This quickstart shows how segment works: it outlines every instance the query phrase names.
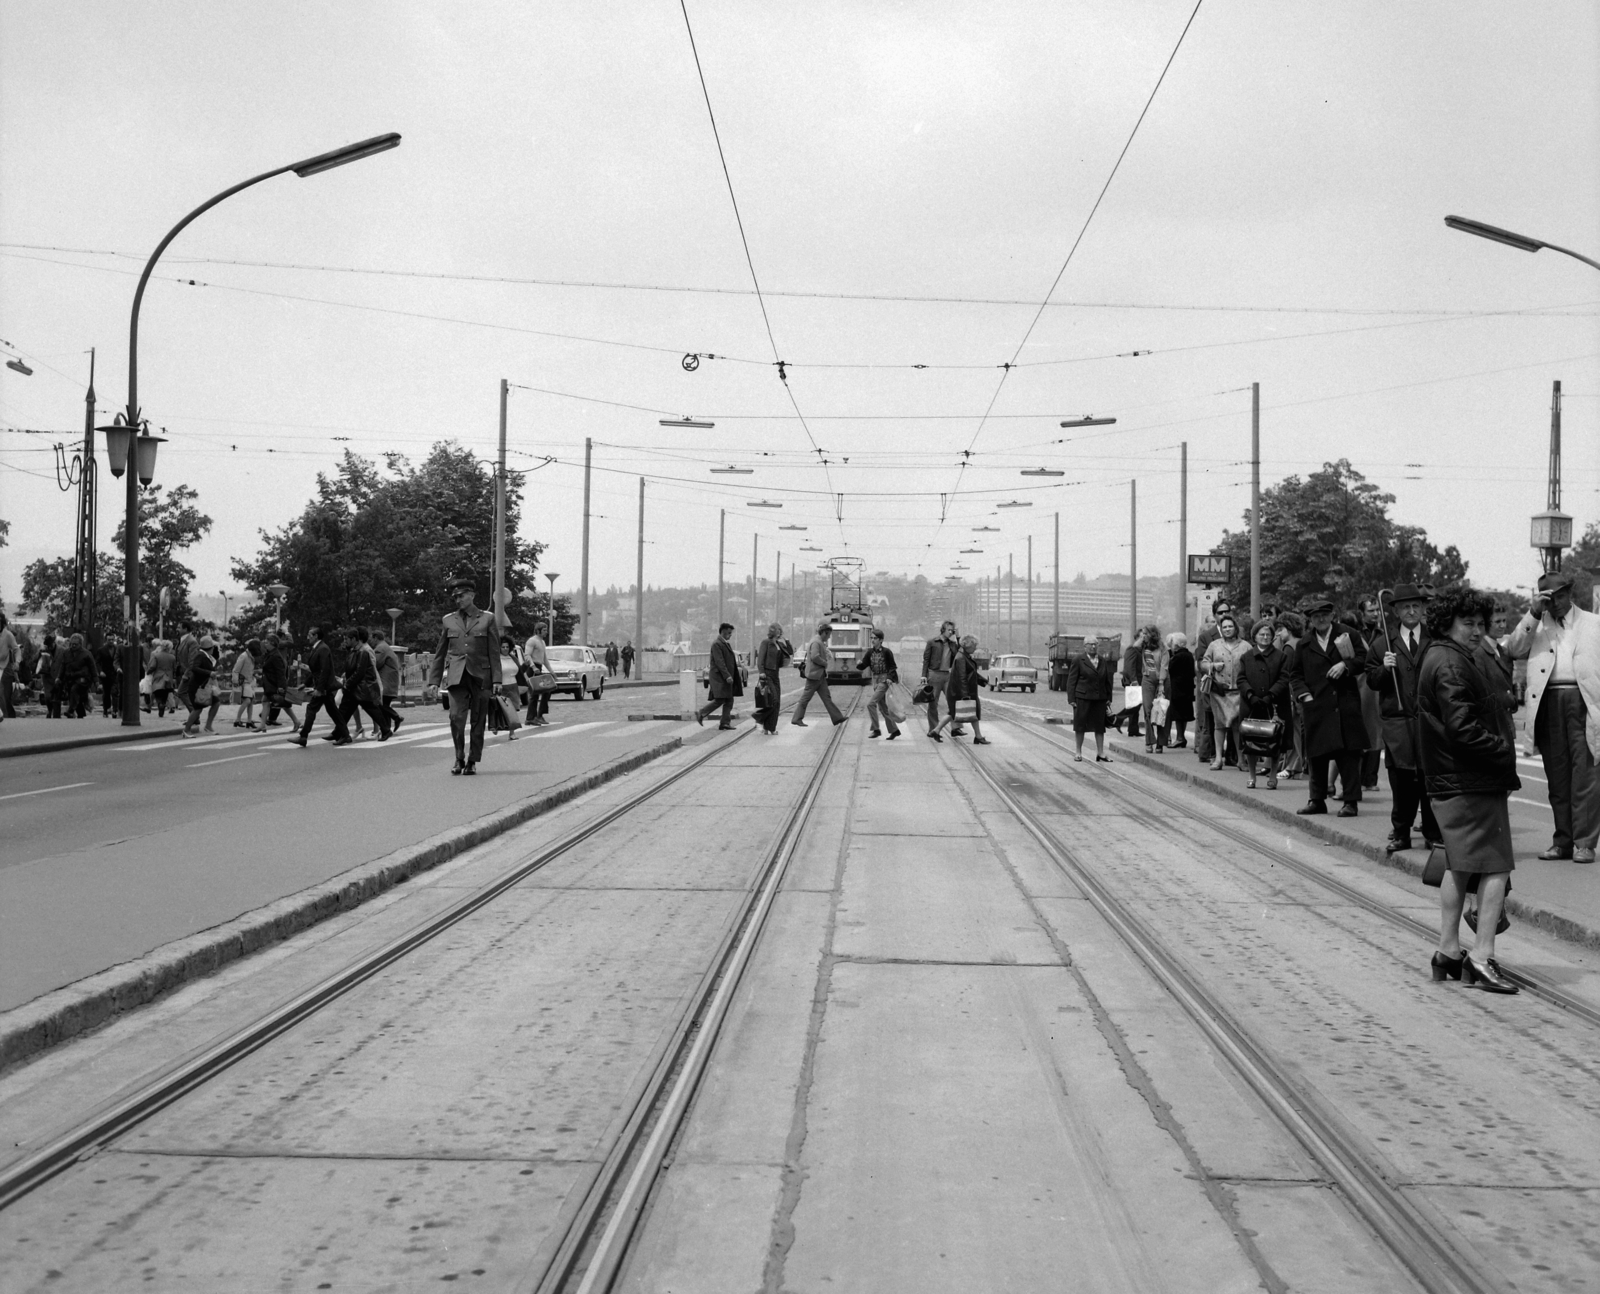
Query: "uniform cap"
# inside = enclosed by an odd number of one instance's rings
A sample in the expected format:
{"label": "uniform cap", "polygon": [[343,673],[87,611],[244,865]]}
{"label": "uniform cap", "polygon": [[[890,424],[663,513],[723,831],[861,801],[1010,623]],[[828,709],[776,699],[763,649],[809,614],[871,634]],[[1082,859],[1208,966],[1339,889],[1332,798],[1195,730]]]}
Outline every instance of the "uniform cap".
{"label": "uniform cap", "polygon": [[447,582],[446,591],[453,592],[459,589],[476,590],[476,582],[474,578],[468,575],[458,575]]}

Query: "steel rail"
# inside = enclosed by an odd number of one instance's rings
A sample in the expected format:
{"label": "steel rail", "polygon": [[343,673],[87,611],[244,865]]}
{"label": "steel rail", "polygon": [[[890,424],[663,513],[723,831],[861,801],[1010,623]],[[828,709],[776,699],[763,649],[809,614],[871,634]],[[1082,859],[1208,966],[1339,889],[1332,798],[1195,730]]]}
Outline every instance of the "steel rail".
{"label": "steel rail", "polygon": [[[1401,928],[1436,941],[1438,928],[1397,910],[1317,868],[1314,864],[1257,840],[1241,830],[1210,819],[1202,819],[1206,828],[1252,851]],[[1530,974],[1496,960],[1504,974],[1529,993],[1600,1028],[1600,1008]],[[1131,788],[1127,793],[1113,795],[1129,807],[1141,807],[1134,798],[1153,800],[1188,817],[1193,808],[1171,794],[1134,783],[1126,774],[1113,770],[1111,775]],[[1050,734],[1031,728],[1032,735],[1065,753],[1072,753],[1072,748]]]}
{"label": "steel rail", "polygon": [[118,1099],[0,1172],[0,1212],[76,1163],[92,1155],[371,978],[498,898],[501,894],[686,777],[742,740],[753,728],[745,728],[731,740],[714,746],[617,806],[603,812],[537,853],[525,855],[509,870],[432,917],[250,1023],[223,1040],[182,1061],[127,1096]]}
{"label": "steel rail", "polygon": [[[778,831],[753,884],[745,907],[731,926],[677,1026],[674,1039],[636,1103],[625,1128],[589,1188],[552,1261],[531,1288],[541,1294],[571,1289],[574,1294],[604,1294],[612,1288],[627,1258],[639,1224],[672,1145],[690,1109],[734,997],[747,970],[773,904],[842,740],[844,728],[839,724]],[[858,693],[849,713],[859,709]]]}
{"label": "steel rail", "polygon": [[1197,979],[1186,965],[1063,842],[1002,786],[970,749],[962,751],[974,770],[1068,879],[1078,886],[1104,920],[1197,1025],[1211,1043],[1341,1191],[1355,1213],[1429,1294],[1505,1294],[1511,1288],[1498,1274],[1484,1268],[1442,1221],[1435,1221],[1388,1178],[1363,1138],[1323,1104],[1319,1096],[1292,1076]]}

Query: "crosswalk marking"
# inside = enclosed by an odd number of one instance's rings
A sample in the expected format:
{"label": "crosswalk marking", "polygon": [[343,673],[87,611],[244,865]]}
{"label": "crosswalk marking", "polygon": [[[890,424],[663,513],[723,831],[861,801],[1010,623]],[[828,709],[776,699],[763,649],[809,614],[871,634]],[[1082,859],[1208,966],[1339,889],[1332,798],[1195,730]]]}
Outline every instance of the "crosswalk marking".
{"label": "crosswalk marking", "polygon": [[[244,735],[228,735],[218,734],[191,739],[194,746],[183,746],[184,750],[205,749],[211,750],[242,747],[280,742],[286,744],[295,733],[294,728]],[[416,725],[406,724],[402,736],[391,740],[407,741],[439,732],[449,725],[441,723]],[[177,749],[177,745],[170,739],[118,746],[121,753]],[[369,739],[374,745],[378,744],[375,737]],[[320,739],[321,733],[315,735]]]}
{"label": "crosswalk marking", "polygon": [[[562,736],[594,728],[608,726],[618,721],[592,721],[583,723],[555,726],[525,734],[522,740],[530,740],[546,741]],[[426,749],[452,749],[454,745],[453,737],[449,739],[427,743],[419,748]],[[497,734],[486,734],[486,741]]]}

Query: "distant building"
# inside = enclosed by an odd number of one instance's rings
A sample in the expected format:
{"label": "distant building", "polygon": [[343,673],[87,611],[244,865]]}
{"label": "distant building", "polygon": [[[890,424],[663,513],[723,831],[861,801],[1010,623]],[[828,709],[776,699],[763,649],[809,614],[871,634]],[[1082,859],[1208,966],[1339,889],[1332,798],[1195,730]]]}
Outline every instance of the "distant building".
{"label": "distant building", "polygon": [[[1125,631],[1130,619],[1129,595],[1126,577],[1117,585],[1103,579],[1087,585],[1062,585],[1060,592],[1060,623],[1062,633],[1078,634]],[[1008,624],[1014,624],[1025,634],[1028,623],[1028,584],[1020,581],[1014,585],[985,586],[978,598],[980,618],[1004,639]],[[1034,584],[1032,599],[1032,624],[1050,633],[1055,624],[1055,596],[1053,584]],[[1155,594],[1141,583],[1138,595],[1138,620],[1141,625],[1154,620]]]}

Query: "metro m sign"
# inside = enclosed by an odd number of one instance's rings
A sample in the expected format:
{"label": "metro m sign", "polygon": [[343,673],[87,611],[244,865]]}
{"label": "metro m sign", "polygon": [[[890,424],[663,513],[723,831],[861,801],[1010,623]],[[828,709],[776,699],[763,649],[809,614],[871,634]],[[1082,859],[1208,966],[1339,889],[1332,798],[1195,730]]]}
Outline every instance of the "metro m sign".
{"label": "metro m sign", "polygon": [[1228,584],[1231,578],[1231,555],[1222,553],[1192,554],[1188,556],[1188,583],[1208,586]]}

